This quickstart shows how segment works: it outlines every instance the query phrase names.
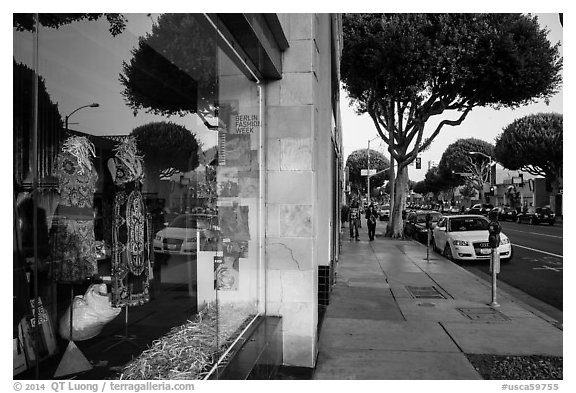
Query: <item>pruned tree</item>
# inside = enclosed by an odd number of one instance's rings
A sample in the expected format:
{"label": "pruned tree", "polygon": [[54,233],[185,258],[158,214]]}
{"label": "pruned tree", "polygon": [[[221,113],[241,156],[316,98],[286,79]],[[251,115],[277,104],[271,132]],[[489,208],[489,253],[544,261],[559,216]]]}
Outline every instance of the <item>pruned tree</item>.
{"label": "pruned tree", "polygon": [[491,161],[490,157],[494,157],[494,146],[488,142],[475,138],[468,138],[466,139],[460,139],[449,145],[443,154],[439,163],[439,170],[441,175],[445,180],[447,188],[453,188],[467,183],[479,192],[482,201],[485,194],[484,185],[490,181]]}
{"label": "pruned tree", "polygon": [[550,183],[552,187],[551,208],[555,208],[555,200],[554,195],[559,192],[559,180],[562,175],[563,159],[563,115],[556,113],[539,113],[529,115],[518,119],[506,126],[501,134],[497,137],[494,153],[498,161],[507,169],[525,171],[533,175],[545,177]]}
{"label": "pruned tree", "polygon": [[[397,172],[394,179],[395,189],[404,190],[408,177],[408,165],[416,159],[419,152],[425,151],[445,126],[459,126],[474,107],[486,106],[499,107],[516,107],[530,103],[538,99],[547,99],[556,93],[561,82],[562,59],[559,53],[559,44],[552,45],[547,38],[547,31],[540,27],[536,17],[522,14],[463,14],[346,14],[343,20],[344,44],[341,64],[342,82],[359,115],[365,112],[371,117],[377,131],[397,165]],[[401,213],[405,206],[406,193],[395,193],[389,235],[396,237],[403,236]],[[425,126],[433,118],[440,120],[430,132],[425,132]]]}
{"label": "pruned tree", "polygon": [[428,188],[426,184],[425,180],[420,181],[416,182],[413,188],[413,191],[416,193],[424,195],[428,193]]}
{"label": "pruned tree", "polygon": [[[368,149],[360,149],[351,153],[346,160],[346,165],[349,169],[349,179],[351,184],[351,188],[357,193],[361,193],[363,189],[366,190],[367,184],[366,176],[361,176],[361,170],[368,168]],[[379,172],[389,168],[389,160],[380,152],[370,149],[370,169]],[[373,189],[382,186],[387,178],[387,173],[382,172],[371,177],[370,182],[370,188]]]}
{"label": "pruned tree", "polygon": [[427,194],[429,192],[433,193],[438,198],[438,194],[447,189],[448,185],[447,181],[441,174],[438,167],[433,167],[427,171],[424,181]]}
{"label": "pruned tree", "polygon": [[126,103],[134,112],[143,111],[165,116],[176,115],[183,116],[189,113],[199,113],[203,116],[215,116],[216,104],[218,58],[216,36],[209,34],[192,13],[162,14],[152,28],[152,32],[140,38],[138,45],[132,52],[132,60],[123,63],[123,72],[120,76],[120,81],[124,88],[123,95]]}
{"label": "pruned tree", "polygon": [[[121,14],[113,13],[100,14],[96,13],[39,13],[38,18],[39,24],[44,27],[57,29],[62,26],[78,21],[84,20],[95,21],[105,16],[109,24],[109,30],[112,35],[115,36],[123,32],[126,26],[127,20],[125,16]],[[18,31],[35,31],[36,20],[34,14],[30,13],[13,13],[13,27]]]}
{"label": "pruned tree", "polygon": [[150,123],[134,128],[130,135],[136,137],[139,152],[144,156],[146,182],[149,192],[154,192],[158,190],[158,184],[161,175],[167,177],[179,172],[184,172],[191,171],[198,167],[199,163],[198,158],[198,151],[199,145],[194,134],[183,126],[170,122],[163,121]]}

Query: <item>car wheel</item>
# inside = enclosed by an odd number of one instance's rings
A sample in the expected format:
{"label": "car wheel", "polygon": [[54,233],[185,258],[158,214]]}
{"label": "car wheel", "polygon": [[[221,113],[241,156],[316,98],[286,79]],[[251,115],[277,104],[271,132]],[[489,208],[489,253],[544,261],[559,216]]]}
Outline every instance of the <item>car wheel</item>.
{"label": "car wheel", "polygon": [[447,242],[446,244],[443,253],[444,257],[451,261],[453,260],[453,257],[451,249],[449,244]]}

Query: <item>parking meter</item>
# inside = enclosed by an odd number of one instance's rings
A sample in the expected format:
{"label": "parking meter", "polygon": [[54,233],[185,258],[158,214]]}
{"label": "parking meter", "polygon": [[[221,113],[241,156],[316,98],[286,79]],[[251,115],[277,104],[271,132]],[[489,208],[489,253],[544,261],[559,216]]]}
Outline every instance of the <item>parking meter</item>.
{"label": "parking meter", "polygon": [[498,221],[492,221],[489,223],[488,230],[489,234],[488,239],[488,241],[490,248],[495,249],[493,248],[498,248],[500,244],[500,238],[501,226]]}
{"label": "parking meter", "polygon": [[488,229],[489,233],[488,242],[492,250],[492,255],[490,269],[493,274],[500,273],[500,255],[498,249],[500,243],[500,239],[501,225],[496,221],[490,221]]}

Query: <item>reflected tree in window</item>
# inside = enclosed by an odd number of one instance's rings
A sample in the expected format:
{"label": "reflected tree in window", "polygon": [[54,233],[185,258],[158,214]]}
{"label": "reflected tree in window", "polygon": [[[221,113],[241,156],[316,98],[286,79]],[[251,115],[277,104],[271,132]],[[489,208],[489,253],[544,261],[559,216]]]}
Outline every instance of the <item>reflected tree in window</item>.
{"label": "reflected tree in window", "polygon": [[159,17],[151,32],[140,38],[138,45],[132,52],[132,60],[123,63],[123,72],[120,76],[120,81],[125,88],[123,94],[126,104],[136,113],[141,110],[146,112],[164,116],[181,115],[198,112],[205,117],[215,116],[217,68],[217,42],[207,31],[193,14],[164,14]]}
{"label": "reflected tree in window", "polygon": [[146,184],[149,192],[158,192],[160,177],[164,176],[168,177],[178,172],[187,172],[195,169],[199,166],[198,155],[199,144],[194,134],[183,126],[170,122],[153,122],[135,128],[131,133],[132,136],[136,137],[139,151],[144,156]]}
{"label": "reflected tree in window", "polygon": [[[52,13],[43,13],[38,14],[39,24],[45,27],[57,29],[60,27],[77,21],[86,20],[94,21],[104,17],[106,18],[109,24],[109,30],[112,35],[115,36],[123,32],[126,26],[127,21],[126,17],[120,14],[112,13],[103,14],[91,13],[68,13],[64,14]],[[35,18],[33,13],[15,13],[13,16],[13,27],[18,31],[35,31]]]}
{"label": "reflected tree in window", "polygon": [[[14,154],[13,158],[15,180],[20,184],[29,181],[31,145],[33,120],[34,84],[35,72],[27,66],[14,60],[13,65],[13,142]],[[38,158],[39,178],[44,181],[48,180],[61,136],[63,122],[56,103],[52,102],[50,95],[47,91],[44,77],[37,76],[38,88],[38,138],[39,154]]]}

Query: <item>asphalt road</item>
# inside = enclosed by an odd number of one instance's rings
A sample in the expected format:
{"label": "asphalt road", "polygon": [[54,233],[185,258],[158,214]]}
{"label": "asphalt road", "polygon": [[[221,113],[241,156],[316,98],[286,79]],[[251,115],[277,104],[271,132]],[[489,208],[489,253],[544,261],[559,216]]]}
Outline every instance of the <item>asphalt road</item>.
{"label": "asphalt road", "polygon": [[[500,272],[497,277],[499,282],[502,282],[521,291],[538,300],[559,310],[563,310],[563,228],[561,223],[551,227],[545,224],[534,226],[526,224],[518,224],[514,222],[501,222],[503,231],[512,241],[514,255],[512,261],[502,264]],[[486,278],[490,278],[489,264],[483,263],[466,263],[461,265],[468,270]]]}

